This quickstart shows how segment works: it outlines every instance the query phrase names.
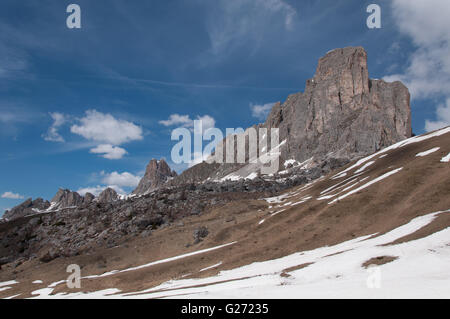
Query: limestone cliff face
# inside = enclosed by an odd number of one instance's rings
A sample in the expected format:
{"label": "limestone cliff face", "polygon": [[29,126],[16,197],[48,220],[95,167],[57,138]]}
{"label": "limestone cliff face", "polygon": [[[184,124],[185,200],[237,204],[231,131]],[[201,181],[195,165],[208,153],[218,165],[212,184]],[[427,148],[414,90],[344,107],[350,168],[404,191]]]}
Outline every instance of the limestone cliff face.
{"label": "limestone cliff face", "polygon": [[119,199],[119,195],[117,193],[114,189],[108,187],[99,194],[98,198],[98,202],[103,203],[108,203],[113,202]]}
{"label": "limestone cliff face", "polygon": [[35,214],[36,210],[44,210],[48,208],[49,208],[50,204],[49,202],[44,200],[40,198],[33,200],[30,198],[25,201],[19,205],[8,211],[3,215],[3,218],[10,220],[30,215]]}
{"label": "limestone cliff face", "polygon": [[280,131],[280,141],[286,140],[286,146],[282,148],[282,160],[294,159],[302,162],[312,157],[317,163],[328,157],[352,159],[356,157],[371,153],[411,136],[410,96],[407,88],[401,82],[387,83],[381,80],[369,80],[367,64],[367,54],[362,47],[349,47],[333,50],[319,60],[315,76],[306,82],[305,93],[299,93],[289,96],[284,104],[276,104],[265,122],[264,127],[278,127]]}
{"label": "limestone cliff face", "polygon": [[50,202],[54,204],[54,208],[62,208],[75,207],[79,206],[84,203],[84,198],[76,192],[71,191],[67,189],[59,189],[58,191],[52,199]]}
{"label": "limestone cliff face", "polygon": [[[304,162],[310,159],[309,167],[322,165],[326,162],[338,162],[343,163],[374,152],[411,136],[410,94],[408,90],[401,82],[387,83],[381,80],[370,80],[367,64],[367,52],[361,47],[348,47],[331,51],[319,60],[315,75],[306,82],[305,92],[290,95],[284,103],[275,103],[265,123],[256,125],[255,128],[279,128],[281,142],[285,141],[280,149],[281,153],[279,170],[283,169],[287,160],[294,160],[298,162]],[[215,179],[227,176],[234,171],[236,176],[247,177],[255,169],[254,165],[228,164],[221,165],[201,163],[184,172],[173,181],[187,182],[191,180],[191,170],[197,170],[196,176],[203,176],[202,172],[207,172],[210,178]]]}
{"label": "limestone cliff face", "polygon": [[141,195],[149,192],[159,187],[167,182],[171,178],[177,176],[176,172],[171,170],[168,164],[162,159],[160,160],[152,159],[147,166],[146,171],[144,176],[137,187],[131,194]]}
{"label": "limestone cliff face", "polygon": [[39,213],[53,211],[61,209],[68,208],[79,207],[83,205],[88,205],[93,202],[95,196],[87,192],[84,197],[80,195],[76,192],[71,191],[67,189],[59,189],[55,195],[50,202],[41,198],[38,198],[34,200],[30,198],[25,201],[4,214],[4,218],[8,220],[12,220],[23,217],[37,214]]}

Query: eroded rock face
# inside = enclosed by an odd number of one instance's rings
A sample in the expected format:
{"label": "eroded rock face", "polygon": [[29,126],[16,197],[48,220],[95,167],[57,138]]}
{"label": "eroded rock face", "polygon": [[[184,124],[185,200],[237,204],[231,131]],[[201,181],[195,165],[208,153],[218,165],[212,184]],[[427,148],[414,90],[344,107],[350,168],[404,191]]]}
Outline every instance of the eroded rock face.
{"label": "eroded rock face", "polygon": [[40,211],[46,210],[50,205],[50,203],[40,198],[33,200],[30,198],[25,201],[19,205],[6,212],[2,217],[7,220],[11,220],[30,215],[35,214]]}
{"label": "eroded rock face", "polygon": [[87,192],[84,197],[84,201],[83,201],[85,205],[87,205],[91,203],[92,203],[92,202],[95,198],[96,197],[92,194],[88,192]]}
{"label": "eroded rock face", "polygon": [[280,131],[280,141],[286,140],[285,146],[281,148],[282,154],[281,160],[295,159],[301,162],[313,157],[316,164],[328,158],[343,158],[351,160],[357,157],[367,155],[411,136],[410,96],[407,88],[401,82],[387,83],[381,80],[370,80],[367,67],[367,54],[362,47],[333,50],[320,59],[315,76],[307,82],[305,92],[291,95],[284,104],[275,105],[263,126],[268,127],[278,127]]}
{"label": "eroded rock face", "polygon": [[[126,240],[125,236],[149,236],[154,229],[172,223],[179,222],[187,216],[203,214],[213,207],[220,207],[235,200],[244,199],[259,199],[273,196],[283,190],[310,182],[347,163],[354,158],[369,154],[411,136],[409,96],[407,88],[399,82],[389,83],[379,80],[369,80],[367,66],[367,55],[363,48],[336,49],[320,59],[315,76],[307,81],[305,92],[290,95],[283,104],[277,102],[264,124],[255,124],[255,128],[280,128],[280,142],[285,141],[281,148],[280,169],[292,168],[291,172],[243,180],[214,182],[218,179],[231,173],[242,172],[250,173],[245,164],[199,164],[187,170],[177,177],[164,160],[150,160],[145,174],[133,194],[142,195],[121,199],[111,187],[103,191],[95,201],[93,195],[88,193],[83,197],[69,190],[60,189],[53,199],[51,212],[32,217],[20,218],[50,208],[50,203],[41,199],[29,199],[5,214],[6,219],[20,219],[13,222],[3,222],[0,239],[0,264],[10,263],[21,258],[38,258],[45,263],[61,256],[68,257],[86,252],[95,246],[111,248]],[[210,233],[205,227],[194,230],[194,243],[198,243]],[[306,169],[291,162],[285,165],[291,159],[301,163],[310,160]],[[225,222],[232,222],[234,217],[229,217]]]}
{"label": "eroded rock face", "polygon": [[147,166],[146,171],[144,176],[141,180],[139,184],[132,194],[141,195],[152,191],[156,189],[167,182],[167,180],[178,175],[176,172],[171,170],[168,164],[162,159],[160,160],[152,159]]}
{"label": "eroded rock face", "polygon": [[[183,218],[193,215],[206,213],[214,207],[221,207],[234,200],[247,199],[259,199],[273,196],[282,190],[304,183],[322,174],[318,172],[313,176],[303,176],[299,178],[286,180],[282,183],[275,181],[268,181],[261,179],[242,181],[218,183],[208,182],[200,184],[187,184],[176,187],[163,187],[143,196],[104,202],[99,198],[87,205],[53,210],[47,213],[18,219],[14,221],[1,224],[0,231],[0,265],[15,262],[21,258],[32,259],[37,258],[43,262],[49,262],[56,258],[80,255],[88,252],[95,247],[111,248],[124,243],[130,238],[137,236],[145,237],[150,236],[153,230],[175,223],[182,222]],[[200,229],[193,235],[196,244],[208,235],[208,230]],[[108,190],[104,193],[114,194]]]}
{"label": "eroded rock face", "polygon": [[106,188],[105,190],[100,193],[98,198],[98,202],[103,203],[113,202],[119,199],[119,196],[115,190],[111,188]]}
{"label": "eroded rock face", "polygon": [[[322,165],[328,162],[346,162],[370,154],[404,139],[411,137],[410,95],[408,89],[400,82],[387,83],[382,80],[370,80],[368,71],[366,51],[361,47],[349,47],[331,51],[319,60],[316,72],[313,78],[307,81],[305,91],[290,95],[284,103],[275,103],[265,123],[254,126],[257,130],[261,128],[278,128],[280,136],[279,141],[284,144],[280,147],[281,153],[279,167],[279,171],[284,170],[287,160],[295,160],[298,164],[308,161],[308,169]],[[245,178],[256,169],[250,165],[234,164],[221,165],[201,163],[183,172],[173,183],[199,182],[197,177],[219,179],[232,174]],[[258,147],[258,153],[265,152]],[[190,173],[195,170],[195,174]]]}
{"label": "eroded rock face", "polygon": [[71,191],[67,189],[59,189],[50,202],[41,198],[33,200],[30,198],[26,200],[22,203],[8,211],[3,216],[3,221],[7,220],[10,221],[19,218],[57,210],[62,209],[87,206],[93,202],[96,197],[90,193],[88,193],[83,197],[76,192]]}
{"label": "eroded rock face", "polygon": [[84,198],[76,192],[71,191],[67,189],[59,189],[58,191],[53,198],[52,197],[51,203],[55,203],[54,207],[57,208],[77,207],[83,204]]}

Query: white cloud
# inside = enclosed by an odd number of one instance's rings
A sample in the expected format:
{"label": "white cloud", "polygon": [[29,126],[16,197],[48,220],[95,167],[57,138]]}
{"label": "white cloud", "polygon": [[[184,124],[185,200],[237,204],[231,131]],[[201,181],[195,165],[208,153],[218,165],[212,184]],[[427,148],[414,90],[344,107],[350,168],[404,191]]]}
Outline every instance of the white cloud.
{"label": "white cloud", "polygon": [[275,103],[266,103],[268,104],[260,105],[256,105],[250,104],[250,108],[252,112],[252,116],[260,120],[265,120],[273,107]]}
{"label": "white cloud", "polygon": [[87,194],[85,193],[90,193],[94,195],[94,196],[98,196],[106,187],[107,186],[102,186],[98,185],[98,186],[82,188],[78,189],[76,192],[82,196],[84,196]]}
{"label": "white cloud", "polygon": [[59,128],[66,123],[67,118],[64,114],[57,112],[53,112],[55,113],[49,113],[53,120],[53,123],[49,128],[46,134],[43,135],[43,137],[46,141],[57,142],[65,142],[64,138],[59,134]]}
{"label": "white cloud", "polygon": [[214,118],[208,115],[203,115],[205,116],[198,116],[197,119],[202,121],[202,127],[203,131],[205,131],[211,128],[214,128],[216,123]]}
{"label": "white cloud", "polygon": [[120,159],[128,152],[123,148],[117,146],[125,143],[143,139],[143,132],[142,128],[131,122],[123,120],[117,119],[110,114],[106,114],[93,110],[88,110],[83,118],[77,119],[78,124],[73,124],[74,121],[72,116],[66,115],[58,112],[50,113],[53,123],[43,137],[46,141],[57,142],[66,142],[59,132],[59,129],[64,125],[73,122],[70,131],[74,134],[80,135],[89,141],[89,147],[96,145],[96,147],[90,149],[90,153],[98,154],[107,159]]}
{"label": "white cloud", "polygon": [[[185,128],[193,129],[194,127],[194,120],[189,117],[191,116],[187,115],[171,114],[173,115],[170,115],[168,120],[165,120],[159,121],[160,124],[166,126],[174,126],[178,125],[182,127],[187,127]],[[202,121],[202,125],[203,131],[205,131],[210,128],[214,128],[216,123],[215,119],[209,115],[205,115],[203,116],[197,116],[195,120],[200,120]]]}
{"label": "white cloud", "polygon": [[91,149],[90,148],[90,153],[99,154],[103,157],[111,160],[120,159],[128,152],[123,148],[117,146],[129,142],[143,139],[143,132],[141,128],[133,123],[128,121],[117,119],[110,114],[106,114],[93,110],[88,110],[83,118],[79,119],[79,125],[72,125],[70,129],[72,133],[77,134],[91,141],[101,143],[97,146]]}
{"label": "white cloud", "polygon": [[448,126],[450,126],[450,98],[446,100],[446,105],[441,105],[437,107],[436,114],[437,119],[436,121],[426,120],[425,126],[425,130],[428,132],[432,131]]}
{"label": "white cloud", "polygon": [[413,98],[425,98],[432,97],[436,95],[443,95],[448,97],[450,94],[450,62],[450,18],[450,1],[446,0],[392,0],[393,17],[401,33],[410,37],[417,48],[415,52],[411,55],[408,67],[404,73],[391,75],[384,78],[388,81],[400,80],[408,86],[411,92]]}
{"label": "white cloud", "polygon": [[192,121],[189,116],[190,115],[185,115],[173,114],[171,115],[170,115],[168,120],[165,120],[159,121],[160,124],[166,126],[183,125],[181,126],[189,125],[193,122]]}
{"label": "white cloud", "polygon": [[99,154],[103,157],[110,160],[121,159],[127,152],[126,150],[120,147],[111,145],[109,144],[101,144],[96,147],[91,149],[89,153]]}
{"label": "white cloud", "polygon": [[97,197],[102,191],[109,187],[110,188],[114,189],[118,194],[122,195],[126,195],[128,193],[117,185],[110,185],[106,186],[102,185],[97,185],[97,186],[82,188],[79,189],[78,188],[77,193],[84,197],[86,193],[90,193]]}
{"label": "white cloud", "polygon": [[110,185],[116,185],[120,187],[135,187],[139,184],[141,177],[132,174],[127,172],[120,173],[113,171],[115,172],[109,173],[101,172],[102,179],[102,183]]}
{"label": "white cloud", "polygon": [[25,197],[22,195],[11,192],[8,191],[8,192],[3,193],[1,196],[1,198],[8,199],[22,199]]}
{"label": "white cloud", "polygon": [[143,139],[143,132],[141,128],[133,123],[123,120],[116,119],[110,114],[106,114],[93,110],[88,110],[83,118],[79,119],[80,125],[73,125],[70,129],[72,133],[80,135],[89,140],[110,145],[120,145],[129,142]]}
{"label": "white cloud", "polygon": [[115,171],[111,173],[107,173],[103,171],[99,174],[101,178],[101,185],[92,186],[78,189],[77,192],[84,197],[86,193],[90,193],[97,196],[104,190],[109,187],[115,190],[118,194],[122,195],[126,195],[128,192],[122,188],[132,187],[133,188],[137,186],[139,182],[141,177],[132,174],[127,172],[119,173]]}

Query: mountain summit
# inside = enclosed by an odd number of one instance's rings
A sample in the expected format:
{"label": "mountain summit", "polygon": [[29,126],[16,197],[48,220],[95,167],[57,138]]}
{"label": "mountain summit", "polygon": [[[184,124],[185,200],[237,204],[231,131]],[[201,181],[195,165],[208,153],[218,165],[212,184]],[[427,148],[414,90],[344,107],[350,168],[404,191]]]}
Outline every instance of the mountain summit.
{"label": "mountain summit", "polygon": [[[274,105],[265,123],[254,126],[256,128],[279,128],[281,157],[279,171],[284,170],[288,167],[307,168],[321,166],[327,163],[344,163],[377,151],[404,139],[411,137],[410,95],[408,89],[400,82],[388,83],[382,80],[369,79],[366,51],[361,47],[348,47],[331,51],[319,60],[315,75],[306,82],[305,91],[290,95],[283,104],[279,102]],[[180,175],[175,181],[190,182],[189,177],[205,176],[212,179],[228,179],[249,178],[254,176],[259,167],[254,164],[231,164],[221,165],[201,163]],[[261,149],[258,153],[260,157],[265,150]],[[197,174],[191,174],[190,170],[195,170]]]}
{"label": "mountain summit", "polygon": [[361,47],[350,47],[331,51],[319,60],[315,76],[306,83],[305,92],[291,95],[284,104],[277,103],[273,108],[264,125],[266,127],[278,127],[280,131],[280,140],[287,140],[286,145],[282,150],[282,159],[287,160],[293,159],[302,162],[312,157],[318,162],[332,157],[352,159],[372,153],[399,141],[411,137],[410,95],[407,88],[400,82],[387,83],[382,80],[373,80],[369,78],[367,63],[367,52]]}
{"label": "mountain summit", "polygon": [[147,166],[146,171],[144,176],[139,183],[137,187],[131,194],[141,195],[150,192],[155,189],[162,185],[169,179],[178,175],[176,172],[171,170],[169,166],[164,159],[158,160],[152,159]]}

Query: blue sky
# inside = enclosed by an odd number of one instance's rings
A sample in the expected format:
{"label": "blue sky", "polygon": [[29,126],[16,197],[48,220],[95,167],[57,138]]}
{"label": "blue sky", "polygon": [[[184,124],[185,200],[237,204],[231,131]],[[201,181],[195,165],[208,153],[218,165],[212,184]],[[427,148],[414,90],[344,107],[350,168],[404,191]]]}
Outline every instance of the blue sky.
{"label": "blue sky", "polygon": [[[170,139],[171,130],[178,125],[189,126],[192,120],[201,118],[221,129],[228,127],[248,127],[261,120],[251,108],[285,100],[288,94],[303,91],[306,80],[314,75],[318,58],[331,49],[348,46],[363,46],[368,51],[370,77],[391,80],[402,79],[412,90],[413,131],[418,134],[450,123],[449,60],[449,3],[444,0],[425,1],[421,0],[364,1],[358,0],[199,0],[137,1],[113,0],[31,1],[1,0],[0,7],[0,146],[0,213],[30,197],[51,199],[59,187],[83,191],[97,191],[109,184],[128,193],[135,185],[150,159],[164,157],[170,161],[170,151],[175,142]],[[378,3],[382,9],[382,29],[368,29],[366,8],[371,3]],[[81,29],[68,29],[66,25],[66,8],[71,2],[81,6]],[[173,165],[179,172],[185,167]]]}

